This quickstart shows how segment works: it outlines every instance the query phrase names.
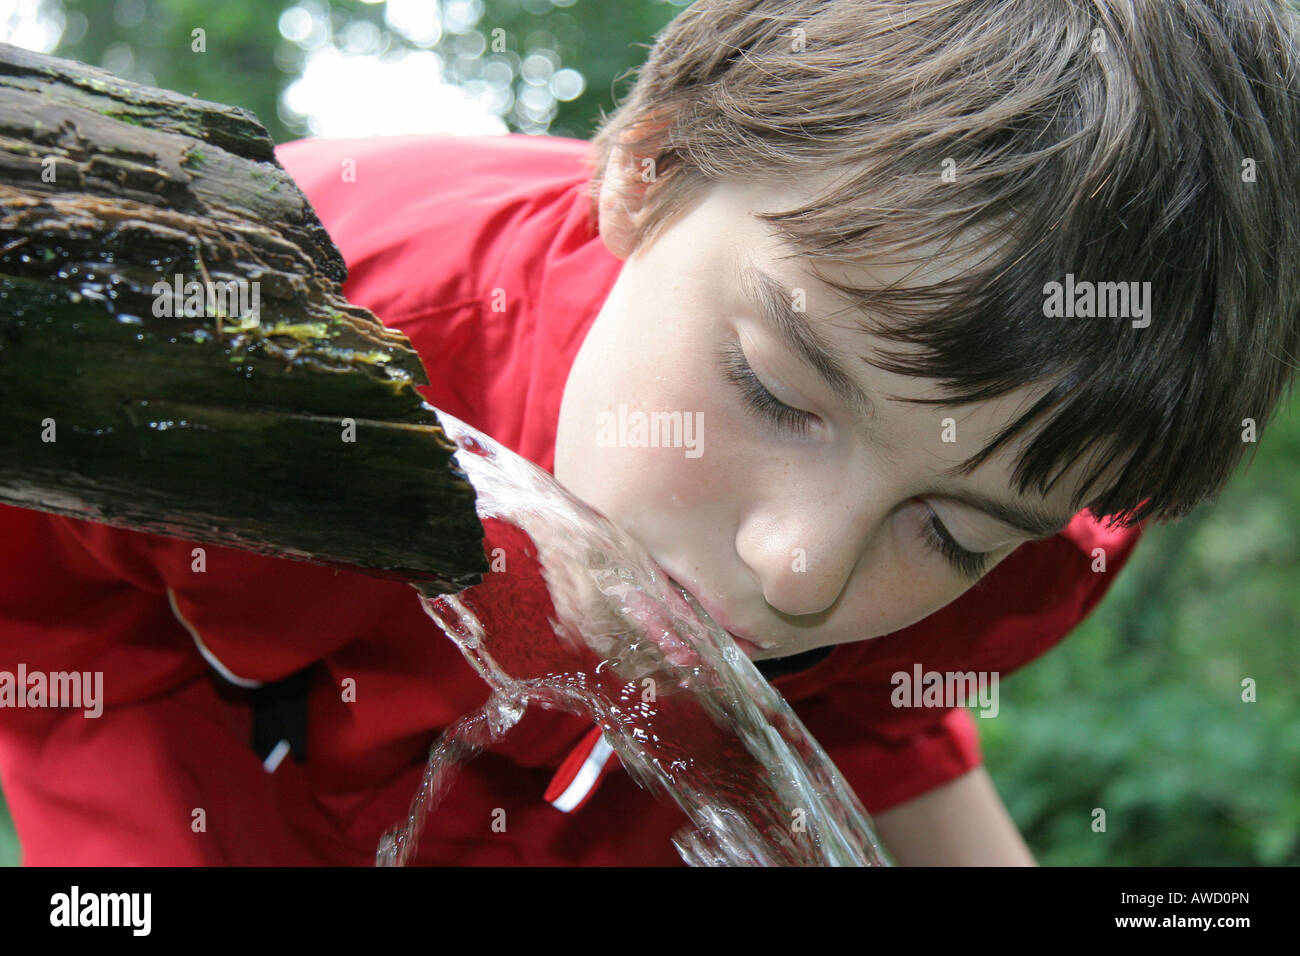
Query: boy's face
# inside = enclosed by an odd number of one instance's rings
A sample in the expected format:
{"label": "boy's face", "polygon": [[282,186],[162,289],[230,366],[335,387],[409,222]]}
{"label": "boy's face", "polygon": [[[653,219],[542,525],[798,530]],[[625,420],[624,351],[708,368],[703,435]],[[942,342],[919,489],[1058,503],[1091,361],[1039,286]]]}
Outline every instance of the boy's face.
{"label": "boy's face", "polygon": [[[1071,516],[1070,501],[1079,476],[1072,468],[1047,497],[1017,495],[1010,481],[1016,453],[1029,436],[1022,435],[968,476],[948,480],[943,473],[978,451],[1040,393],[1030,388],[962,408],[903,404],[886,396],[938,397],[933,382],[882,372],[857,358],[880,343],[856,328],[853,313],[799,260],[777,261],[785,250],[753,213],[788,209],[801,198],[788,190],[727,184],[716,188],[649,246],[629,257],[569,371],[559,419],[554,475],[561,484],[626,530],[726,628],[760,646],[738,643],[753,659],[772,658],[899,631],[954,600],[1031,535],[958,498],[977,494],[1039,513],[1061,528]],[[874,420],[863,419],[763,317],[756,283],[741,273],[748,266],[767,272],[776,282],[777,300],[805,308],[795,315],[842,356],[844,369],[874,408]],[[984,567],[967,577],[930,544],[930,507],[960,548],[979,554]],[[632,413],[678,413],[685,428],[643,448]],[[859,285],[882,284],[914,269],[876,265],[837,266],[831,277]],[[614,254],[625,257],[626,211],[602,198],[600,231]],[[811,417],[780,411],[782,423],[748,407],[746,395],[767,402],[743,370],[742,359],[776,400]]]}

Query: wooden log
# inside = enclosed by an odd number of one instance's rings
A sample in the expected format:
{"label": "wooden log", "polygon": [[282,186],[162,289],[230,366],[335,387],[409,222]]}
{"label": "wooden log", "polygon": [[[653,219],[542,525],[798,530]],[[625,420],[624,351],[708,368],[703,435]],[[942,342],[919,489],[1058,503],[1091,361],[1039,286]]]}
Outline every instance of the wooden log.
{"label": "wooden log", "polygon": [[420,583],[428,590],[454,591],[477,582],[486,567],[473,490],[451,458],[455,447],[415,388],[428,382],[424,367],[406,338],[342,297],[346,267],[310,204],[276,160],[268,134],[247,111],[121,80],[101,70],[0,44],[0,502]]}

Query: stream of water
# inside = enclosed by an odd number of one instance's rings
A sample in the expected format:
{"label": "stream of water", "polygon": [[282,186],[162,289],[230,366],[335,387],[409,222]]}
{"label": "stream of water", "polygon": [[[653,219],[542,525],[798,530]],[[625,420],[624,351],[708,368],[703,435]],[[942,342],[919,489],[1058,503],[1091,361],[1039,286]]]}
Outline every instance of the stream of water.
{"label": "stream of water", "polygon": [[458,766],[509,732],[530,705],[560,709],[594,720],[632,778],[660,799],[674,800],[691,822],[672,838],[683,860],[691,865],[886,865],[868,816],[830,760],[783,699],[689,593],[674,584],[635,540],[564,489],[545,471],[466,424],[439,410],[444,429],[459,448],[455,458],[475,488],[489,554],[505,568],[487,573],[482,583],[452,596],[421,593],[422,605],[492,689],[487,704],[448,727],[431,749],[423,780],[406,817],[383,836],[377,852],[377,866],[403,866],[414,857],[425,821],[452,783]]}

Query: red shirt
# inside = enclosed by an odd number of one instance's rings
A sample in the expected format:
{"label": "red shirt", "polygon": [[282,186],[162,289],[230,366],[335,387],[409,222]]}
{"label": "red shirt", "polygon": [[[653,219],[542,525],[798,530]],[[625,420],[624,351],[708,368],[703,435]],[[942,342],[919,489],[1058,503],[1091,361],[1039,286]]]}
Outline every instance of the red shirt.
{"label": "red shirt", "polygon": [[[371,864],[381,833],[405,815],[436,732],[486,699],[487,688],[424,613],[409,586],[209,545],[205,572],[192,571],[194,544],[0,505],[0,671],[103,671],[104,712],[96,719],[75,710],[0,709],[0,778],[28,864]],[[470,138],[416,136],[287,143],[277,155],[310,199],[348,264],[347,296],[408,336],[430,372],[425,398],[551,471],[561,395],[570,365],[621,267],[588,225],[582,141],[514,135]],[[836,648],[819,665],[773,681],[873,813],[909,800],[979,765],[976,722],[964,708],[895,708],[890,700],[897,671],[1013,671],[1054,645],[1099,602],[1140,536],[1140,530],[1108,530],[1082,514],[1054,539],[1024,544],[964,596],[903,632]],[[473,864],[679,864],[669,836],[687,821],[676,807],[650,798],[608,759],[594,789],[567,785],[597,739],[590,724],[570,715],[533,709],[503,741],[466,765],[426,828],[417,862]],[[287,756],[270,772],[250,746],[252,686],[280,681],[311,666],[306,762]],[[1093,572],[1095,547],[1105,549],[1106,572]],[[587,801],[568,813],[550,804],[564,790],[563,804]],[[342,175],[347,160],[355,162],[355,182]],[[491,825],[505,810],[505,832]]]}

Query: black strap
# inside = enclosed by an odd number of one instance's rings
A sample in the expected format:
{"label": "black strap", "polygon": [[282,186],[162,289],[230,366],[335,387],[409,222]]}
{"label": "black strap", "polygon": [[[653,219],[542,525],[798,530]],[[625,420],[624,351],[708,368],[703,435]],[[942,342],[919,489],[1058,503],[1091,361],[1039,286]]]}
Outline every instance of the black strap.
{"label": "black strap", "polygon": [[308,693],[315,664],[283,680],[253,689],[252,747],[264,762],[281,740],[288,741],[294,758],[299,764],[307,759]]}
{"label": "black strap", "polygon": [[779,658],[756,661],[755,666],[759,671],[769,682],[777,677],[808,669],[826,659],[833,650],[833,646],[825,646],[801,653]]}

